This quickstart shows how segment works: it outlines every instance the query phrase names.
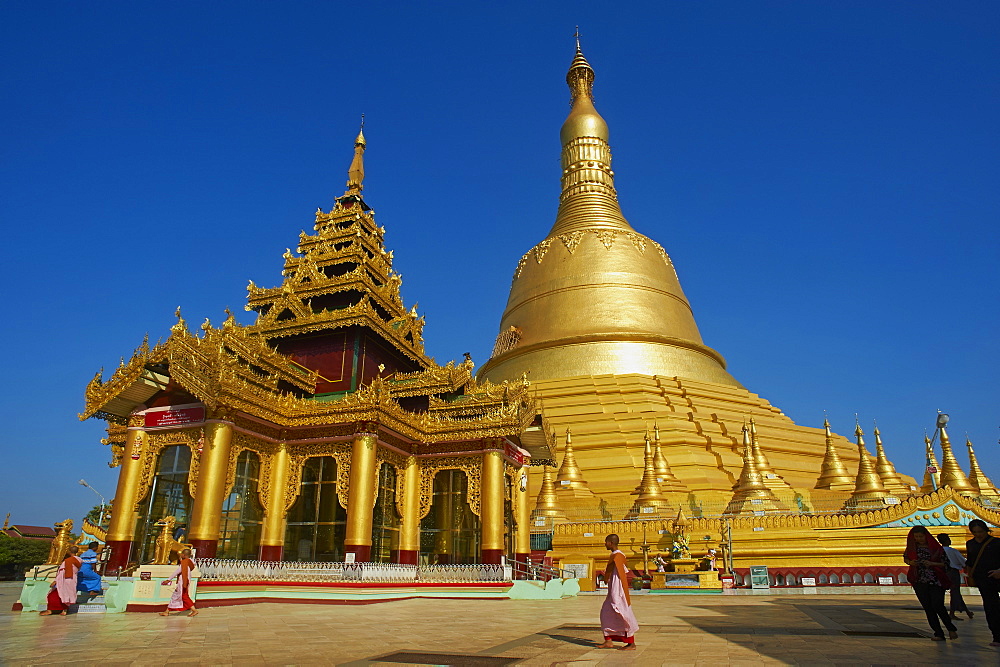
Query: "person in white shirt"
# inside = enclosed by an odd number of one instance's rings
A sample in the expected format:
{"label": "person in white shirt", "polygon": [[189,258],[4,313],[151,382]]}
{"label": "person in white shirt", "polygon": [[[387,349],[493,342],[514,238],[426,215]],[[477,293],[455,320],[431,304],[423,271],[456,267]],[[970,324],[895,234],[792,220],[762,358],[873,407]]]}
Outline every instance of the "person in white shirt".
{"label": "person in white shirt", "polygon": [[951,581],[951,593],[950,612],[952,620],[962,620],[957,615],[959,611],[964,611],[970,619],[974,616],[973,612],[968,608],[961,594],[961,573],[966,564],[966,558],[956,549],[951,546],[951,539],[947,534],[943,533],[937,536],[937,540],[942,546],[946,555],[947,561],[946,571]]}

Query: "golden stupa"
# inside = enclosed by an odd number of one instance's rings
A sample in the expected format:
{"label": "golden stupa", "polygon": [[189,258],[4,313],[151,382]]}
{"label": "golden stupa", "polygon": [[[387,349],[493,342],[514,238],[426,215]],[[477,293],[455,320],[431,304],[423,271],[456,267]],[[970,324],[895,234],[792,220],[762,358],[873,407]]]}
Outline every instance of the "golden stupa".
{"label": "golden stupa", "polygon": [[[720,515],[727,507],[744,465],[741,426],[750,417],[752,439],[758,442],[758,466],[764,484],[784,505],[810,510],[843,506],[854,486],[821,483],[817,488],[824,462],[847,467],[852,483],[858,466],[858,452],[845,438],[796,424],[767,401],[745,389],[727,370],[723,356],[704,343],[670,257],[658,242],[634,230],[621,211],[614,184],[608,126],[594,106],[592,90],[595,73],[578,46],[567,76],[573,107],[561,129],[562,188],[556,220],[547,236],[519,259],[492,356],[479,372],[479,378],[500,381],[528,376],[539,403],[547,430],[573,429],[575,459],[595,496],[618,519],[631,510],[631,494],[644,470],[645,435],[655,422],[660,434],[660,455],[669,465],[671,491],[687,490],[686,507],[691,516]],[[535,471],[531,488],[538,488],[541,473]]]}

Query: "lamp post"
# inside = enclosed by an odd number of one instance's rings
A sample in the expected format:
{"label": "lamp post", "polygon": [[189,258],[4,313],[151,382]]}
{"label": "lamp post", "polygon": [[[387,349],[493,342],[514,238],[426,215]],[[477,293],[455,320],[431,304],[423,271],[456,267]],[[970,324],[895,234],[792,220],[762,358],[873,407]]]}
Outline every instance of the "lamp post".
{"label": "lamp post", "polygon": [[87,483],[84,479],[80,479],[78,483],[81,485],[90,489],[96,494],[97,494],[101,501],[101,509],[99,523],[99,527],[103,528],[103,523],[105,515],[106,500],[103,495],[99,493],[96,489]]}

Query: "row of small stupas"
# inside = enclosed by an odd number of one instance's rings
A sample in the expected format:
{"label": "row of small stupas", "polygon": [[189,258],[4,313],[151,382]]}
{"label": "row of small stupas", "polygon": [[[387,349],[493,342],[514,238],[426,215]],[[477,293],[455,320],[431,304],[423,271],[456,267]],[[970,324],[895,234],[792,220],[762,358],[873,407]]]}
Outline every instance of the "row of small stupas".
{"label": "row of small stupas", "polygon": [[[855,434],[859,457],[857,474],[851,475],[837,452],[828,420],[824,420],[828,448],[814,489],[842,492],[844,499],[837,511],[851,512],[877,510],[899,502],[902,498],[930,493],[947,486],[961,495],[994,505],[1000,500],[1000,493],[978,464],[971,440],[965,439],[970,463],[968,476],[958,463],[945,427],[939,428],[943,466],[939,466],[930,438],[925,436],[927,466],[922,486],[908,485],[887,457],[879,429],[874,428],[876,451],[874,462],[867,449],[860,424],[856,425]],[[781,499],[788,486],[772,467],[759,442],[755,421],[752,417],[742,428],[742,467],[730,501],[720,515],[727,516],[768,513],[798,513],[804,510]],[[645,437],[644,466],[640,482],[630,494],[636,498],[623,518],[627,520],[665,518],[689,505],[691,491],[672,471],[661,445],[658,427],[654,424],[652,442],[647,432]],[[588,486],[573,450],[571,431],[567,428],[563,460],[553,480],[553,467],[544,466],[541,485],[532,518],[538,520],[564,521],[572,517],[566,511],[571,510],[575,519],[589,519],[586,511],[599,512],[598,499]]]}

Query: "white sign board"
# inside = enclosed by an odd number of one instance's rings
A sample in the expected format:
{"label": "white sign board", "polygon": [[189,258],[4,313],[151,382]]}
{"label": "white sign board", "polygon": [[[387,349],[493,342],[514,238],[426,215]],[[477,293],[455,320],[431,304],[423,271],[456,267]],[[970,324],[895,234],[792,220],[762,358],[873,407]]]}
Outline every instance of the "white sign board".
{"label": "white sign board", "polygon": [[570,578],[589,578],[589,565],[585,563],[568,563],[566,564],[561,564],[561,568],[568,574]]}
{"label": "white sign board", "polygon": [[345,557],[344,562],[347,563],[352,563],[356,562],[356,554],[353,552],[347,552],[346,554],[345,552]]}
{"label": "white sign board", "polygon": [[895,584],[893,577],[883,577],[879,576],[878,581],[879,585],[883,585],[884,586],[888,585],[890,586]]}
{"label": "white sign board", "polygon": [[815,587],[816,585],[816,579],[812,577],[802,577],[801,582],[802,586]]}

